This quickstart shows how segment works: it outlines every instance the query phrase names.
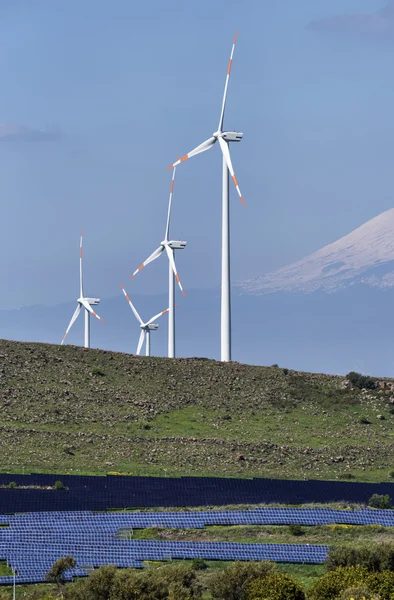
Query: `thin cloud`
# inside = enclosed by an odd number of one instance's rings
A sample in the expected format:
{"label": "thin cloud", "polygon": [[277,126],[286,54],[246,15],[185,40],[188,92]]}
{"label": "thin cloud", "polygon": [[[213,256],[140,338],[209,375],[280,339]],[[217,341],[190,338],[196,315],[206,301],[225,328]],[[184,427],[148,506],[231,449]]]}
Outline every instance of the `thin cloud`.
{"label": "thin cloud", "polygon": [[385,37],[390,37],[394,36],[394,0],[391,0],[386,7],[373,13],[367,14],[333,15],[334,16],[312,21],[308,26],[309,29],[324,32],[344,33]]}
{"label": "thin cloud", "polygon": [[62,136],[62,132],[56,127],[44,129],[46,130],[33,129],[20,124],[4,123],[0,123],[0,142],[52,142],[60,140]]}

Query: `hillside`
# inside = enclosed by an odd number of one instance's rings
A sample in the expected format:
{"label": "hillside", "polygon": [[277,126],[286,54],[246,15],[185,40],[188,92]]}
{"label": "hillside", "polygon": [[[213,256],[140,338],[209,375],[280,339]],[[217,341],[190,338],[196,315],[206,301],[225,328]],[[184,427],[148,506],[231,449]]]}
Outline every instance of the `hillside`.
{"label": "hillside", "polygon": [[204,359],[177,359],[149,358],[74,347],[0,341],[0,467],[2,472],[78,472],[94,473],[119,472],[136,474],[181,475],[264,476],[302,478],[321,478],[352,477],[367,481],[387,480],[393,465],[393,416],[389,411],[388,390],[369,392],[350,389],[342,377],[288,371],[277,367],[255,367],[236,363],[224,364]]}

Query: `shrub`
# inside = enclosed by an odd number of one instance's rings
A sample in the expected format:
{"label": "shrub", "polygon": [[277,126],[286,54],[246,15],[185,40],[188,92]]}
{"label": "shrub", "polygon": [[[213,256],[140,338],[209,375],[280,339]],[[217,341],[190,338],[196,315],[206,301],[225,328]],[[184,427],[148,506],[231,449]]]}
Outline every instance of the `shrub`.
{"label": "shrub", "polygon": [[390,509],[392,505],[390,496],[387,494],[385,495],[373,494],[370,498],[368,502],[368,506],[373,508],[382,509]]}
{"label": "shrub", "polygon": [[384,571],[380,573],[374,573],[369,575],[366,581],[366,585],[371,592],[377,595],[383,600],[394,600],[394,573],[390,571]]}
{"label": "shrub", "polygon": [[318,579],[312,586],[309,591],[308,600],[337,600],[341,593],[351,587],[363,585],[368,575],[368,571],[360,566],[355,567],[340,567],[333,571],[331,571]]}
{"label": "shrub", "polygon": [[371,544],[367,546],[355,547],[342,546],[331,548],[328,554],[326,563],[329,570],[333,570],[339,567],[343,567],[360,566],[366,569],[370,572],[375,572],[389,570],[394,570],[394,546],[391,544],[386,544]]}
{"label": "shrub", "polygon": [[191,565],[193,570],[204,570],[208,568],[208,566],[206,562],[202,559],[198,558],[194,558],[196,559],[193,559]]}
{"label": "shrub", "polygon": [[254,580],[266,577],[268,574],[273,572],[276,568],[274,564],[267,561],[261,562],[251,562],[245,563],[239,562],[235,562],[230,566],[213,574],[209,582],[209,589],[214,600],[248,600],[247,590],[249,586]]}
{"label": "shrub", "polygon": [[288,376],[289,370],[288,368],[284,368],[283,370],[283,374],[286,376],[287,374]]}
{"label": "shrub", "polygon": [[380,600],[380,597],[371,594],[369,590],[367,590],[365,586],[355,586],[357,587],[352,587],[342,592],[340,596],[339,595],[339,600]]}
{"label": "shrub", "polygon": [[98,366],[99,365],[94,365],[91,372],[93,376],[101,376],[99,377],[105,376],[105,372],[103,371],[102,367]]}
{"label": "shrub", "polygon": [[270,366],[273,368],[279,368],[279,365],[276,363],[275,363]]}
{"label": "shrub", "polygon": [[346,377],[349,382],[355,387],[360,389],[364,389],[373,390],[376,388],[376,381],[369,377],[356,372],[349,372]]}
{"label": "shrub", "polygon": [[368,425],[372,423],[371,422],[367,417],[363,416],[359,419],[360,424],[364,424]]}
{"label": "shrub", "polygon": [[163,566],[157,569],[148,569],[138,573],[133,569],[125,569],[117,570],[116,567],[107,565],[96,570],[85,580],[65,588],[65,599],[71,600],[201,600],[202,596],[201,587],[196,580],[196,574],[189,566],[181,565],[171,565]]}
{"label": "shrub", "polygon": [[8,485],[9,488],[15,488],[17,487],[17,483],[13,481],[11,481]]}
{"label": "shrub", "polygon": [[297,524],[291,524],[288,526],[288,530],[291,535],[296,536],[301,536],[305,533],[301,525]]}
{"label": "shrub", "polygon": [[54,484],[53,489],[58,490],[66,490],[67,488],[61,481],[57,480]]}
{"label": "shrub", "polygon": [[279,573],[268,573],[265,577],[257,579],[250,584],[248,588],[247,600],[305,600],[305,594],[300,584],[287,575]]}

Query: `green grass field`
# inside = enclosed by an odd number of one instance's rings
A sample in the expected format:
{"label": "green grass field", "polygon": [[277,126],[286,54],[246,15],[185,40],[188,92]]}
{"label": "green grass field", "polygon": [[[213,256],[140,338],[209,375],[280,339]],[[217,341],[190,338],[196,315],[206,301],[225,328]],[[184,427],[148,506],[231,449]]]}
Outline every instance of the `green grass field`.
{"label": "green grass field", "polygon": [[2,577],[7,576],[11,576],[12,574],[12,569],[9,567],[8,567],[6,562],[4,561],[0,561],[0,576]]}
{"label": "green grass field", "polygon": [[37,472],[102,474],[109,472],[162,476],[203,475],[247,477],[310,478],[334,479],[351,478],[362,481],[382,481],[390,479],[394,446],[393,416],[390,412],[389,390],[365,391],[348,388],[343,377],[287,371],[276,367],[256,367],[234,363],[225,364],[203,359],[177,359],[149,358],[74,347],[0,341],[0,429],[1,472]]}

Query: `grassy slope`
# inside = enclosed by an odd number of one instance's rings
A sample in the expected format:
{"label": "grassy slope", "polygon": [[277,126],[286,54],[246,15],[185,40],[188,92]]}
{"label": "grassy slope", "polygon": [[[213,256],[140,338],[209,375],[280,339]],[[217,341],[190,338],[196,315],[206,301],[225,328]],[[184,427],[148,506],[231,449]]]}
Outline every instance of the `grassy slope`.
{"label": "grassy slope", "polygon": [[132,539],[199,542],[221,542],[283,544],[313,544],[333,546],[340,545],[355,547],[367,544],[394,543],[394,528],[377,526],[361,526],[339,525],[302,527],[302,535],[293,535],[288,526],[261,525],[257,526],[212,526],[201,529],[180,529],[150,528],[130,531],[122,530],[119,535],[120,538],[129,539],[132,532]]}
{"label": "grassy slope", "polygon": [[[335,478],[350,472],[359,480],[371,481],[386,480],[392,467],[393,445],[393,418],[386,407],[387,397],[383,392],[362,392],[344,388],[344,378],[291,371],[286,375],[281,368],[256,367],[234,363],[226,364],[200,359],[180,359],[173,361],[71,347],[0,341],[0,467],[3,472],[35,471],[85,473],[125,472],[134,474],[179,475],[265,476],[303,478]],[[371,421],[368,426],[360,422],[361,416]],[[377,414],[385,415],[386,420],[377,420]]]}

